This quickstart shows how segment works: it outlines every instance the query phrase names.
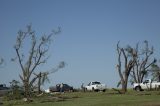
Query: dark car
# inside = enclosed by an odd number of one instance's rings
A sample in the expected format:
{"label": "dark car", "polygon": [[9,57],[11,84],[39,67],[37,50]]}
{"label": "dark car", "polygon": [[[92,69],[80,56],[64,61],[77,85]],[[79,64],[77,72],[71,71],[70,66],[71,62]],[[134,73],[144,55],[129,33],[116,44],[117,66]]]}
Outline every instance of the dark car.
{"label": "dark car", "polygon": [[[63,84],[62,90],[63,92],[67,92],[72,91],[73,93],[73,87],[72,87],[67,84]],[[60,84],[55,85],[57,86],[53,86],[48,89],[52,92],[60,92],[61,90],[60,86],[62,85]]]}

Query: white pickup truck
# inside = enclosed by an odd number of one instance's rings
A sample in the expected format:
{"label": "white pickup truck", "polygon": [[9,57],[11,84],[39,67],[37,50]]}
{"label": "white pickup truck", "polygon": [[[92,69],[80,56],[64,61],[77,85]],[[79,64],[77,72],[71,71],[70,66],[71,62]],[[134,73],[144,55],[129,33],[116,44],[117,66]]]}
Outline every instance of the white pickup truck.
{"label": "white pickup truck", "polygon": [[90,82],[86,87],[85,85],[85,90],[92,91],[101,91],[105,92],[106,88],[105,84],[101,84],[100,82],[94,81],[95,82]]}
{"label": "white pickup truck", "polygon": [[139,91],[141,91],[146,89],[150,90],[148,89],[156,89],[160,87],[160,82],[154,81],[153,81],[150,79],[146,80],[144,82],[140,83],[135,83],[133,84],[134,88],[134,90]]}

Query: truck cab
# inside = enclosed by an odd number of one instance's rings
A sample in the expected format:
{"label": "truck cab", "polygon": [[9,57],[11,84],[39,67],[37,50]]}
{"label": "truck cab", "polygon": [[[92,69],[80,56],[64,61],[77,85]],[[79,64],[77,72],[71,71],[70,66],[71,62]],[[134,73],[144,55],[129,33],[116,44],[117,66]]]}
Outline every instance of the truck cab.
{"label": "truck cab", "polygon": [[101,91],[105,92],[106,86],[105,88],[105,84],[101,84],[100,82],[96,81],[92,82],[90,82],[86,87],[85,85],[85,89],[89,91]]}

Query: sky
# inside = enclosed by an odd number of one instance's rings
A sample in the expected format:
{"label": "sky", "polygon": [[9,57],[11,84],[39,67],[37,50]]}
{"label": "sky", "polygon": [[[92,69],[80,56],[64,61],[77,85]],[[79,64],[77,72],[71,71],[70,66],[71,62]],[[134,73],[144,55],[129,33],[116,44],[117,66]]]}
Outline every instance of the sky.
{"label": "sky", "polygon": [[[48,34],[54,29],[61,26],[61,33],[55,37],[51,45],[48,53],[50,57],[47,62],[47,63],[39,67],[38,70],[49,70],[54,67],[58,65],[60,61],[65,61],[67,65],[64,68],[53,74],[49,75],[50,83],[46,83],[43,87],[45,89],[49,87],[58,83],[66,83],[73,86],[77,88],[81,86],[82,83],[87,84],[91,81],[99,81],[107,85],[107,87],[116,87],[117,83],[120,79],[117,71],[115,67],[117,63],[117,56],[116,45],[119,40],[122,47],[124,47],[127,45],[133,45],[134,47],[137,42],[143,43],[142,42],[147,39],[150,45],[154,46],[154,57],[159,59],[160,55],[160,44],[159,46],[160,38],[160,0],[0,0],[0,57],[3,57],[5,61],[5,65],[0,68],[0,83],[4,83],[9,84],[10,81],[14,79],[19,80],[19,75],[21,72],[20,68],[17,62],[10,62],[11,58],[15,57],[16,53],[13,47],[16,41],[17,32],[21,29],[25,29],[27,25],[31,24],[37,35],[39,37],[44,34]],[[26,42],[26,44],[29,48],[30,42]],[[25,53],[29,53],[26,49]]]}

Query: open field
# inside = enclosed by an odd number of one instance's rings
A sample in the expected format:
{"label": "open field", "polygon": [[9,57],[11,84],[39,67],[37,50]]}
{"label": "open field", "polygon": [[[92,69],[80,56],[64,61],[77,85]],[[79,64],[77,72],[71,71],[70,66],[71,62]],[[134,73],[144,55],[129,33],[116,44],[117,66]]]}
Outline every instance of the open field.
{"label": "open field", "polygon": [[[118,94],[114,91],[106,91],[105,93],[101,92],[88,92],[82,93],[84,92],[67,93],[58,95],[59,97],[64,98],[58,101],[49,101],[45,98],[47,97],[48,99],[48,96],[41,97],[39,98],[35,98],[32,103],[28,104],[26,103],[17,103],[20,101],[13,101],[5,102],[4,105],[5,106],[160,106],[160,91],[148,91],[140,92],[130,91],[126,94]],[[56,96],[49,96],[51,98]],[[14,105],[12,104],[16,104],[17,105]]]}

